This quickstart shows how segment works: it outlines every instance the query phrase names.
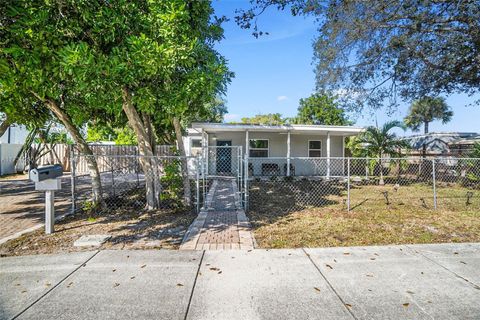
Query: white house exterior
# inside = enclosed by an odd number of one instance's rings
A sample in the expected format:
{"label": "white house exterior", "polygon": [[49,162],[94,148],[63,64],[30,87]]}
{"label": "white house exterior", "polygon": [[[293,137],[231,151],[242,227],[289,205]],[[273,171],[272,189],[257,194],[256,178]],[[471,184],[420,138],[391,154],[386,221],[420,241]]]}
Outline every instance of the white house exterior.
{"label": "white house exterior", "polygon": [[215,174],[228,173],[239,165],[238,158],[247,157],[249,162],[248,166],[249,176],[344,176],[343,158],[345,154],[345,137],[358,135],[364,128],[348,126],[300,125],[283,125],[279,126],[244,124],[206,123],[193,123],[185,138],[185,146],[187,155],[196,155],[201,153],[209,159],[208,174]]}

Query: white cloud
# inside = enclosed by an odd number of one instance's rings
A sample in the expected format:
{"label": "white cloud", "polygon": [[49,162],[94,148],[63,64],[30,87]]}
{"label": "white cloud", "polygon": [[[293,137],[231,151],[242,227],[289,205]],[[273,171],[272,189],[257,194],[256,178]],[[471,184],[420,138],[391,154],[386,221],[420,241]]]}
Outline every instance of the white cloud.
{"label": "white cloud", "polygon": [[236,114],[225,114],[224,117],[224,121],[227,122],[238,120],[240,117],[240,115]]}
{"label": "white cloud", "polygon": [[288,97],[283,95],[282,96],[278,96],[277,99],[277,101],[283,101],[288,100]]}

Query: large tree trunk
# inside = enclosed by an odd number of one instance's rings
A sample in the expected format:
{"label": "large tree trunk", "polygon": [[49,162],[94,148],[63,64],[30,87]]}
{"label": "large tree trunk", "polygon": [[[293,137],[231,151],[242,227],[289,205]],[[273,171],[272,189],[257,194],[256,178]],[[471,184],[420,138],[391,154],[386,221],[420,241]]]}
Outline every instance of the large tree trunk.
{"label": "large tree trunk", "polygon": [[182,137],[181,125],[179,120],[177,117],[173,117],[173,123],[177,142],[177,146],[181,157],[182,171],[182,175],[184,194],[184,204],[187,206],[191,206],[191,193],[190,182],[188,172],[188,166],[185,149]]}
{"label": "large tree trunk", "polygon": [[44,102],[49,110],[51,110],[55,115],[62,123],[65,127],[78,147],[80,151],[85,157],[92,181],[92,199],[95,204],[103,205],[102,190],[101,179],[96,159],[91,149],[85,140],[80,133],[78,129],[73,123],[71,119],[67,113],[55,102],[47,99]]}
{"label": "large tree trunk", "polygon": [[145,175],[146,191],[146,207],[148,210],[157,209],[159,206],[159,201],[161,189],[159,178],[159,172],[158,167],[150,141],[150,138],[138,113],[131,101],[131,95],[127,87],[122,87],[122,107],[127,117],[130,126],[134,131],[137,138],[138,148],[139,148],[140,162]]}
{"label": "large tree trunk", "polygon": [[7,130],[11,124],[8,118],[8,116],[7,115],[5,119],[0,125],[0,137],[4,136],[3,135]]}
{"label": "large tree trunk", "polygon": [[156,148],[156,138],[154,129],[149,115],[142,113],[142,116],[145,129],[152,151],[154,155],[157,155]]}

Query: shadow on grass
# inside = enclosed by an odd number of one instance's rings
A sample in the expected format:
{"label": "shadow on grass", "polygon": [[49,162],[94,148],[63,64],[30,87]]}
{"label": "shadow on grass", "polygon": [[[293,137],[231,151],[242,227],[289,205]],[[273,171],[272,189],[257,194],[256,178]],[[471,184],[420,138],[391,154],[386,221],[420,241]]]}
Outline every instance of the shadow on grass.
{"label": "shadow on grass", "polygon": [[251,181],[249,189],[249,216],[254,227],[272,223],[288,215],[293,212],[313,207],[324,207],[339,204],[342,198],[346,189],[346,184],[335,181],[311,180],[306,179],[297,181]]}

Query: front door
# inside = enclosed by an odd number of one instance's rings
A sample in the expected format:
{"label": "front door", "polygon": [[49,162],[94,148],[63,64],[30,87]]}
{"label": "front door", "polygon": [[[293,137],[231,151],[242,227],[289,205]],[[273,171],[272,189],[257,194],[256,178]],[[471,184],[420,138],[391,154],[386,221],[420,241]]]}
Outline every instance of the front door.
{"label": "front door", "polygon": [[216,168],[217,174],[230,174],[231,172],[231,163],[232,165],[231,150],[232,143],[231,141],[223,140],[217,140],[217,152],[216,156],[217,160]]}

